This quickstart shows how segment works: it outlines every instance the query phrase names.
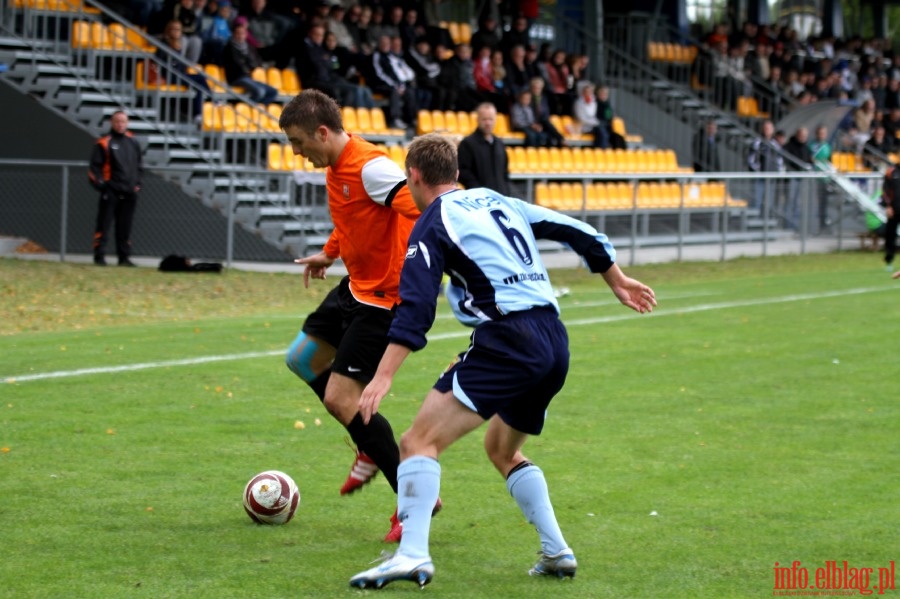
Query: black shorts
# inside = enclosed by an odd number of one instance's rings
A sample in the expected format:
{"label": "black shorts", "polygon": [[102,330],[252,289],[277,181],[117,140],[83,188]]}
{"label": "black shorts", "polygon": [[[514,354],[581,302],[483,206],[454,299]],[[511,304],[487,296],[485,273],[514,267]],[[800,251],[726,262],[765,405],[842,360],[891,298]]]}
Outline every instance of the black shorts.
{"label": "black shorts", "polygon": [[331,290],[317,309],[307,317],[301,330],[308,336],[320,339],[336,348],[336,354],[331,371],[365,383],[371,381],[388,344],[388,332],[394,316],[394,311],[361,303],[354,298],[349,287],[349,277],[345,276],[335,288]]}
{"label": "black shorts", "polygon": [[457,399],[487,420],[496,414],[508,425],[518,431],[534,435],[540,434],[544,423],[547,406],[564,384],[569,366],[568,334],[553,308],[536,308],[526,311],[513,313],[500,320],[480,324],[472,334],[470,347],[443,373],[433,387],[440,392],[452,391]]}

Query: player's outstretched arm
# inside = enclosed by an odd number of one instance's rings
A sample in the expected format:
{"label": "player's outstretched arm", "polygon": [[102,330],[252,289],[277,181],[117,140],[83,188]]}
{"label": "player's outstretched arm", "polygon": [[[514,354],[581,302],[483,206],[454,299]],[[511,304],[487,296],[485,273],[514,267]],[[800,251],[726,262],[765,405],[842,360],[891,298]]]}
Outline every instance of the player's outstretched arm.
{"label": "player's outstretched arm", "polygon": [[387,348],[380,362],[376,374],[363,391],[359,401],[359,411],[364,423],[368,424],[372,416],[377,412],[381,401],[387,394],[391,388],[393,377],[411,351],[408,347],[394,343],[390,343]]}
{"label": "player's outstretched arm", "polygon": [[335,258],[329,257],[324,251],[309,257],[295,259],[295,263],[305,265],[304,276],[304,286],[308,288],[310,277],[314,279],[326,279],[326,270],[334,263]]}
{"label": "player's outstretched arm", "polygon": [[639,281],[626,276],[617,265],[613,264],[602,276],[621,303],[626,306],[640,313],[649,313],[657,304],[653,290]]}

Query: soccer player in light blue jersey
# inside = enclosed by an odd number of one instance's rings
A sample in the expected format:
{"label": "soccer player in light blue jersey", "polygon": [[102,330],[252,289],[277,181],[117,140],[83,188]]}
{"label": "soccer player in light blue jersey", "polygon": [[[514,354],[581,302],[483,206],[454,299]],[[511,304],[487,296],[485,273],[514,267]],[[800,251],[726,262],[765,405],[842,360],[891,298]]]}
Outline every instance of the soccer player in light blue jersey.
{"label": "soccer player in light blue jersey", "polygon": [[529,435],[541,434],[547,405],[564,384],[569,364],[568,339],[548,275],[537,249],[536,237],[564,242],[583,257],[591,272],[599,273],[622,304],[640,313],[649,313],[656,304],[653,289],[625,275],[614,262],[616,253],[606,237],[586,224],[553,211],[498,194],[486,188],[458,190],[456,147],[447,139],[431,133],[411,142],[406,160],[407,184],[421,215],[411,234],[400,283],[400,302],[389,332],[390,343],[374,376],[360,397],[359,410],[364,421],[376,413],[405,357],[426,345],[426,334],[433,324],[443,273],[451,277],[446,293],[458,320],[475,328],[468,348],[438,379],[400,443],[401,461],[398,471],[398,514],[404,528],[399,550],[382,564],[353,576],[349,585],[359,588],[379,588],[395,580],[411,580],[423,586],[432,580],[434,568],[429,551],[430,518],[440,487],[439,455],[456,440],[488,421],[484,448],[525,517],[537,530],[541,544],[541,557],[528,574],[574,577],[578,563],[563,536],[552,506],[543,472],[520,451]]}

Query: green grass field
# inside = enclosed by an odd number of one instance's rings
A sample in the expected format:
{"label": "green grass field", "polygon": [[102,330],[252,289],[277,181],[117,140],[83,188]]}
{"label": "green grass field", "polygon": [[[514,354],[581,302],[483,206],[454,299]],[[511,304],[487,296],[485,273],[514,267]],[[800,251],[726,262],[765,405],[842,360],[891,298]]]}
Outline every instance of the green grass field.
{"label": "green grass field", "polygon": [[[573,582],[528,578],[539,543],[485,457],[477,431],[442,456],[444,511],[433,521],[431,550],[437,573],[425,591],[401,581],[380,592],[351,590],[346,581],[379,555],[396,500],[381,477],[354,497],[337,494],[353,458],[342,429],[283,364],[281,353],[336,277],[306,290],[296,275],[231,272],[219,277],[0,259],[0,598],[320,598],[386,595],[453,598],[762,597],[775,590],[775,566],[799,561],[814,586],[816,570],[831,561],[873,570],[867,585],[878,596],[878,574],[900,556],[897,461],[900,450],[900,408],[896,402],[900,282],[889,279],[873,255],[843,254],[642,266],[625,270],[655,288],[660,306],[644,317],[619,306],[601,280],[582,271],[553,272],[555,284],[572,289],[560,302],[571,339],[572,365],[566,387],[551,405],[544,434],[526,444],[526,452],[546,473],[559,522],[580,563]],[[408,360],[382,410],[401,434],[439,371],[467,344],[467,334],[442,304],[428,347]],[[283,469],[297,480],[303,497],[296,518],[284,527],[258,527],[242,512],[240,491],[252,475],[265,469]]]}

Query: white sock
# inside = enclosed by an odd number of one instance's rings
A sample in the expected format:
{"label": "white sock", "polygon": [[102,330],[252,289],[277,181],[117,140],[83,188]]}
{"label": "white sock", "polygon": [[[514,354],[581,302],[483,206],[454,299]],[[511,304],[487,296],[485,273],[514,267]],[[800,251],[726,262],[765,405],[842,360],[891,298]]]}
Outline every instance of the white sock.
{"label": "white sock", "polygon": [[403,526],[403,532],[398,552],[409,557],[429,557],[429,536],[432,512],[439,495],[441,468],[439,463],[434,459],[421,456],[413,456],[402,461],[398,467],[398,517]]}
{"label": "white sock", "polygon": [[542,470],[538,467],[532,464],[514,471],[507,480],[507,488],[529,523],[534,525],[540,537],[542,550],[545,555],[556,555],[568,547],[561,533],[549,496],[548,488]]}

